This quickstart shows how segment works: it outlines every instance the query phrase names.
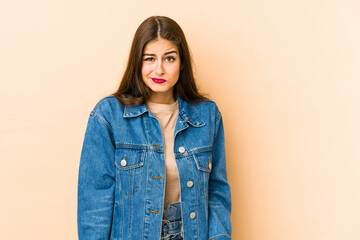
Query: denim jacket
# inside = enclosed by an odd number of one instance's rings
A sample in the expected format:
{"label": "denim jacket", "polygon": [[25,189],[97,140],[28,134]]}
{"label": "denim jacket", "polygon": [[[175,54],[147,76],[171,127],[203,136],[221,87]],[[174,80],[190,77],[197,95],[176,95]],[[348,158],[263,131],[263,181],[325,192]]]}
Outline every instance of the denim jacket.
{"label": "denim jacket", "polygon": [[[114,96],[108,96],[99,101],[90,114],[82,148],[80,163],[78,189],[78,234],[80,240],[125,239],[134,240],[143,239],[160,240],[165,186],[165,159],[164,142],[159,121],[154,116],[145,105],[131,106],[122,106]],[[231,224],[230,220],[231,204],[230,187],[227,180],[225,157],[223,124],[221,115],[215,103],[209,100],[196,104],[190,104],[178,97],[179,111],[174,134],[174,152],[179,175],[184,240],[197,240],[214,239],[219,240],[231,238]]]}

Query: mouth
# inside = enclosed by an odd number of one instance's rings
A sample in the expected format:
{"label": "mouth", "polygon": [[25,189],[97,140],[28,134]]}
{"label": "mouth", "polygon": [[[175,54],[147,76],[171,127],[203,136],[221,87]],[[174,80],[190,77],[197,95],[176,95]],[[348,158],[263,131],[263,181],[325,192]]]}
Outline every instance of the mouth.
{"label": "mouth", "polygon": [[155,78],[150,78],[154,81],[153,82],[160,84],[166,82],[166,80],[165,79]]}

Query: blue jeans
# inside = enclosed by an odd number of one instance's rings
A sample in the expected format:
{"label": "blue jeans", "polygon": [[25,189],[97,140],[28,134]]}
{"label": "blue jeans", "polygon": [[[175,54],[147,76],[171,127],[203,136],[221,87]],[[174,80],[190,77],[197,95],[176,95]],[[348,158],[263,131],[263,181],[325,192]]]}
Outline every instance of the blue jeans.
{"label": "blue jeans", "polygon": [[162,228],[161,239],[164,240],[181,240],[183,239],[182,232],[182,225],[181,210],[181,206],[179,202],[171,204],[168,204],[166,211],[166,213],[162,221]]}

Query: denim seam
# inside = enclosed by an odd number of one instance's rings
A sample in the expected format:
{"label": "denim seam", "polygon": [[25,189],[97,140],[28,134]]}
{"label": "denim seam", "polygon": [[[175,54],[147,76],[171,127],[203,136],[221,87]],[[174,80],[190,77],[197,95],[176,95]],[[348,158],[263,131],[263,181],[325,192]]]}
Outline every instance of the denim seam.
{"label": "denim seam", "polygon": [[198,153],[209,152],[211,152],[213,148],[211,147],[205,147],[203,148],[199,148],[194,150],[188,151],[184,153],[176,153],[175,156],[177,158],[182,157],[186,157],[191,156]]}
{"label": "denim seam", "polygon": [[[146,187],[145,191],[146,191],[145,195],[145,199],[148,199],[148,185],[149,169],[149,163],[148,165],[147,173],[146,182]],[[146,222],[146,213],[144,217],[143,227],[144,231],[143,232],[143,237],[144,235],[145,228]],[[145,213],[146,211],[147,205],[147,201],[145,201],[143,212]]]}
{"label": "denim seam", "polygon": [[[140,175],[139,178],[139,185],[137,189],[138,190],[133,190],[133,188],[132,181],[135,174],[135,169],[137,169],[141,167],[143,167],[145,158],[146,152],[143,152],[141,155],[141,162],[142,164],[138,166],[132,168],[124,169],[121,165],[121,168],[115,160],[115,164],[119,172],[119,178],[121,181],[121,177],[120,175],[121,171],[130,171],[129,173],[130,177],[129,175],[130,180],[129,187],[131,189],[130,193],[124,193],[116,183],[118,189],[123,195],[128,196],[136,192],[140,191],[141,187],[141,177],[142,169],[139,169],[139,172],[140,171],[138,175]],[[131,166],[135,165],[134,163],[133,165],[129,165]]]}
{"label": "denim seam", "polygon": [[[148,199],[148,191],[149,173],[150,164],[148,161],[146,172],[147,170],[146,180],[145,199]],[[146,118],[144,115],[142,118],[145,130],[146,140],[147,138],[147,142],[148,146],[150,144],[149,139],[147,126],[146,122]],[[144,219],[143,227],[144,231],[143,232],[143,236],[141,237],[144,237],[144,233],[146,229],[146,218],[147,218],[146,214],[145,214]],[[144,211],[144,214],[146,211],[148,203],[147,202],[149,201],[145,201],[143,213]],[[150,158],[150,153],[148,151],[149,156],[149,160]]]}
{"label": "denim seam", "polygon": [[149,149],[150,147],[147,145],[142,145],[127,143],[129,144],[115,144],[116,148],[134,149],[145,150]]}
{"label": "denim seam", "polygon": [[[200,161],[199,160],[196,156],[195,153],[193,156],[196,162],[196,163],[198,170],[209,173],[211,172],[211,169],[208,167],[203,167],[200,165]],[[209,152],[210,156],[210,158],[208,158],[208,160],[211,164],[212,163],[211,158],[212,155],[211,152]]]}
{"label": "denim seam", "polygon": [[[197,170],[195,169],[194,169],[192,161],[194,159],[190,158],[190,166],[192,166],[192,176],[195,181],[196,177],[198,178],[198,174],[196,174],[196,176],[195,177],[195,173],[197,173]],[[195,200],[194,203],[195,201],[195,210],[196,208],[196,204],[198,201],[197,196],[197,192],[195,191],[193,191],[193,196]],[[184,221],[183,222],[183,227],[182,225],[183,229],[181,230],[183,230],[183,234],[185,238],[185,232]],[[184,218],[183,218],[184,216],[182,211],[182,220],[184,220]],[[198,187],[200,187],[199,185]],[[199,189],[200,191],[200,188]]]}
{"label": "denim seam", "polygon": [[[164,217],[164,207],[165,199],[166,183],[167,179],[166,178],[166,165],[165,167],[165,173],[164,177],[163,192],[162,207],[161,212]],[[162,234],[162,223],[160,226],[160,238]],[[165,153],[164,155],[164,163],[165,161]],[[175,161],[176,163],[176,160]]]}
{"label": "denim seam", "polygon": [[124,224],[124,213],[125,215],[124,209],[123,196],[121,195],[120,197],[122,210],[121,221],[122,219],[121,224],[120,231],[119,235],[121,240],[123,236],[123,230],[124,232],[123,228],[124,226],[123,222]]}
{"label": "denim seam", "polygon": [[102,98],[95,106],[91,112],[90,115],[94,114],[95,112],[96,114],[97,109],[101,103],[110,98],[111,98],[115,97],[111,95],[112,96],[107,96]]}
{"label": "denim seam", "polygon": [[164,149],[165,148],[154,147],[153,144],[145,145],[127,144],[114,144],[117,149],[128,149],[145,150],[151,150],[162,153],[165,152]]}
{"label": "denim seam", "polygon": [[112,130],[110,124],[103,118],[95,112],[94,112],[90,114],[90,116],[94,117],[99,120],[99,122],[103,125],[112,133]]}
{"label": "denim seam", "polygon": [[[199,236],[199,217],[200,216],[196,216],[196,224],[197,222],[196,226],[197,232],[197,236]],[[198,208],[197,204],[198,206],[199,199],[197,199],[198,201],[195,201],[195,211],[197,215],[198,215]],[[202,192],[200,191],[199,191],[200,193]]]}
{"label": "denim seam", "polygon": [[122,166],[117,163],[117,161],[115,161],[116,168],[117,166],[119,169],[124,171],[125,170],[130,170],[136,168],[142,167],[144,164],[143,162],[132,164],[125,167]]}
{"label": "denim seam", "polygon": [[150,150],[160,153],[165,153],[165,151],[161,149],[155,148],[151,148],[148,150]]}
{"label": "denim seam", "polygon": [[[112,236],[115,231],[113,231],[114,229],[114,227],[116,227],[117,218],[114,217],[116,212],[116,207],[117,209],[116,205],[118,205],[116,201],[114,201],[113,211],[112,215],[112,219],[111,223],[110,232],[109,238],[111,239]],[[114,222],[115,220],[115,225],[113,224]]]}
{"label": "denim seam", "polygon": [[126,106],[124,108],[123,117],[125,118],[129,118],[138,117],[149,111],[147,107],[142,110],[143,111],[136,113],[138,114],[132,115],[131,116],[128,112],[127,114],[127,109],[130,107]]}
{"label": "denim seam", "polygon": [[222,115],[221,116],[221,112],[220,112],[218,107],[216,105],[215,107],[215,118],[216,120],[220,119]]}
{"label": "denim seam", "polygon": [[[186,123],[191,122],[183,115],[181,110],[179,106],[179,113],[182,118]],[[188,126],[187,125],[187,127],[188,127]]]}
{"label": "denim seam", "polygon": [[208,198],[208,196],[200,192],[201,195],[207,198]]}
{"label": "denim seam", "polygon": [[206,125],[207,124],[203,121],[202,120],[199,113],[195,107],[193,106],[195,105],[191,105],[198,115],[199,118],[201,122],[201,124],[194,127],[202,127]]}
{"label": "denim seam", "polygon": [[[191,119],[184,116],[186,115],[183,115],[183,114],[180,110],[179,108],[179,113],[182,118],[183,118],[184,122],[188,123],[188,125],[190,124],[191,126],[196,127],[201,127],[205,125],[206,124],[202,125],[198,125]],[[185,129],[189,126],[187,126],[183,129]]]}
{"label": "denim seam", "polygon": [[231,240],[231,236],[227,234],[222,234],[220,235],[219,235],[209,238],[209,240],[219,237],[223,236],[227,236],[230,237]]}
{"label": "denim seam", "polygon": [[214,134],[215,133],[213,138],[212,147],[214,144],[214,142],[217,136],[219,129],[222,119],[219,118],[219,121],[218,119],[215,126],[215,130]]}
{"label": "denim seam", "polygon": [[115,141],[113,136],[113,132],[111,127],[109,123],[104,119],[99,116],[98,114],[94,113],[95,114],[91,114],[90,117],[92,117],[98,120],[98,122],[102,125],[108,130],[111,140],[111,143],[112,141],[114,147],[116,146]]}
{"label": "denim seam", "polygon": [[212,150],[212,146],[208,146],[210,147],[204,147],[195,149],[189,152],[189,153],[194,154],[205,152],[208,152]]}
{"label": "denim seam", "polygon": [[221,116],[223,115],[219,114],[215,116],[215,120],[217,121],[221,118],[223,117]]}
{"label": "denim seam", "polygon": [[[138,190],[134,191],[131,192],[127,194],[125,193],[117,186],[118,189],[121,193],[122,194],[125,196],[129,196],[136,192],[140,191],[140,186]],[[130,170],[132,170],[131,168]]]}
{"label": "denim seam", "polygon": [[[180,129],[174,133],[174,140],[175,140],[179,133],[183,131],[189,127],[189,126],[187,123],[185,127],[184,125],[184,128]],[[186,122],[186,120],[181,114],[180,112],[180,115],[182,119],[182,120]]]}
{"label": "denim seam", "polygon": [[137,191],[132,191],[132,192],[127,194],[122,191],[118,188],[121,193],[125,196],[129,196],[135,193],[136,192],[137,192],[141,189],[135,190]]}
{"label": "denim seam", "polygon": [[131,240],[131,238],[130,238],[133,232],[134,231],[131,231],[132,220],[132,216],[133,212],[132,207],[133,206],[132,201],[133,196],[131,195],[129,198],[130,211],[129,216],[129,222],[128,231],[129,231],[128,235],[128,239]]}
{"label": "denim seam", "polygon": [[[196,191],[194,191],[195,205],[195,209],[194,209],[196,213],[197,215],[198,213],[198,209],[197,204],[199,200],[200,199],[197,199]],[[198,173],[196,174],[198,179],[198,181],[196,182],[200,183],[199,179],[199,175],[197,169],[197,168],[196,166],[194,170],[194,167],[192,168],[193,172],[192,170],[193,175],[193,179],[195,179],[194,172]],[[199,230],[198,215],[196,218],[196,222],[197,236],[199,236]],[[200,187],[201,184],[198,184],[199,192],[200,194],[201,190],[200,192],[201,185]],[[193,166],[191,157],[190,160],[190,165]]]}
{"label": "denim seam", "polygon": [[[206,177],[205,174],[210,174],[210,171],[205,171],[206,168],[199,167],[198,161],[195,155],[193,155],[193,158],[195,162],[196,168],[199,172],[198,171],[199,193],[202,195],[207,198],[209,196],[205,194],[206,181]],[[201,174],[203,175],[200,175]],[[203,188],[205,189],[202,189]]]}

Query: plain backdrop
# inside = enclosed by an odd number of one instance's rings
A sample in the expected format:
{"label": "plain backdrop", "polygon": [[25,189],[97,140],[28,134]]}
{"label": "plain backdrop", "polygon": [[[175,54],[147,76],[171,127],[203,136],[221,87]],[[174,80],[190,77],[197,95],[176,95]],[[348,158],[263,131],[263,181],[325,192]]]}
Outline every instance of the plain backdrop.
{"label": "plain backdrop", "polygon": [[196,67],[196,77],[201,90],[218,103],[225,122],[228,176],[232,191],[233,211],[233,240],[356,240],[360,239],[360,52],[360,4],[358,0],[303,0],[205,1],[175,0],[171,1],[73,0],[0,0],[0,81],[0,240],[25,239],[77,239],[76,220],[78,167],[83,138],[89,113],[98,101],[117,89],[126,63],[132,38],[138,25],[150,15],[166,15],[177,21],[182,27],[188,39]]}

